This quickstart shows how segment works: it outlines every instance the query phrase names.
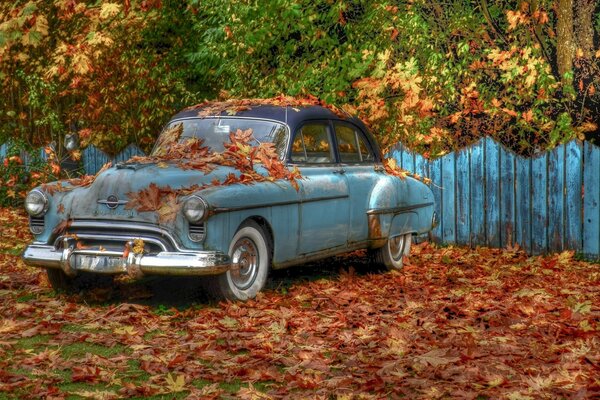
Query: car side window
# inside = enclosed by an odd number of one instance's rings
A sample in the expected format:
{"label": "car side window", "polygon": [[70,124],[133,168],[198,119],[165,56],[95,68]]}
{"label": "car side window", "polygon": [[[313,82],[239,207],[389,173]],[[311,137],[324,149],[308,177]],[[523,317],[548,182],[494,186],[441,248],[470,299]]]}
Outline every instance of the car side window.
{"label": "car side window", "polygon": [[333,162],[332,148],[329,133],[328,125],[324,123],[310,123],[304,125],[296,134],[292,144],[291,161],[295,163],[329,163]]}
{"label": "car side window", "polygon": [[338,145],[338,149],[341,162],[347,163],[374,162],[374,155],[363,134],[355,127],[345,124],[335,123],[335,132]]}

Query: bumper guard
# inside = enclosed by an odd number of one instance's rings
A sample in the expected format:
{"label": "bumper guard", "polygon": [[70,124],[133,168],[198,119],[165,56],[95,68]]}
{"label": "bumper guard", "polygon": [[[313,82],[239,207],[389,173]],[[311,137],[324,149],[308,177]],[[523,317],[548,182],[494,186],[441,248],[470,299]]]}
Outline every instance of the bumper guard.
{"label": "bumper guard", "polygon": [[63,249],[57,249],[53,246],[35,243],[28,246],[23,253],[23,259],[26,264],[32,266],[58,269],[62,269],[67,275],[74,276],[80,271],[84,271],[105,274],[114,274],[127,273],[135,276],[146,275],[197,276],[220,274],[231,269],[231,261],[229,256],[221,252],[211,251],[169,252],[160,252],[156,254],[135,254],[131,251],[125,258],[123,252],[75,249],[67,240]]}

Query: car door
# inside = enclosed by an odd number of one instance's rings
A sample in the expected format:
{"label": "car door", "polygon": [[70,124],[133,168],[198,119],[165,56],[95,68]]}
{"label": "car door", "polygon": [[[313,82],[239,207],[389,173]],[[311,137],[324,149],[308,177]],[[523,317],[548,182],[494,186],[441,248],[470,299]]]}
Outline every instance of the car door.
{"label": "car door", "polygon": [[301,202],[299,216],[299,233],[298,254],[303,255],[342,247],[347,245],[350,212],[349,205],[349,190],[347,181],[336,161],[330,121],[310,121],[305,123],[296,131],[293,139],[289,161],[293,166],[297,166],[301,172],[303,178],[300,182]]}
{"label": "car door", "polygon": [[375,171],[374,165],[376,160],[375,153],[361,129],[353,124],[342,121],[334,121],[333,125],[335,134],[335,141],[337,148],[340,165],[348,182],[349,190],[349,201],[350,209],[348,239],[349,244],[358,243],[368,240],[368,225],[367,212],[371,193],[380,176]]}

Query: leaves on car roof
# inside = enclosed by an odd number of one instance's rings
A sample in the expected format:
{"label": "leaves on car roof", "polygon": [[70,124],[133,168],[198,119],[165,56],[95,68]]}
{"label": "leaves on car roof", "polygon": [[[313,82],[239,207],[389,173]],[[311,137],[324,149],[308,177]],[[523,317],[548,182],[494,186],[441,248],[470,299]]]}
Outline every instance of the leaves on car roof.
{"label": "leaves on car roof", "polygon": [[228,115],[235,115],[243,111],[251,110],[253,108],[261,106],[272,106],[289,107],[293,109],[314,106],[320,106],[328,109],[341,118],[348,118],[352,116],[343,109],[328,103],[311,95],[307,95],[303,97],[297,97],[287,96],[282,94],[271,98],[257,99],[230,99],[222,101],[207,101],[187,108],[186,110],[199,110],[198,115],[200,117],[216,116],[225,113]]}

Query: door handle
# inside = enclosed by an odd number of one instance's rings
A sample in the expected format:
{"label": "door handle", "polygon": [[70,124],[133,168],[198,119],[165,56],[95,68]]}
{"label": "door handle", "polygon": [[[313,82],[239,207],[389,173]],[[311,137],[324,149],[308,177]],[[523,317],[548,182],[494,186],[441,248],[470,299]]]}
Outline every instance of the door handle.
{"label": "door handle", "polygon": [[334,174],[338,174],[342,175],[346,173],[346,170],[342,168],[338,169],[333,171]]}

